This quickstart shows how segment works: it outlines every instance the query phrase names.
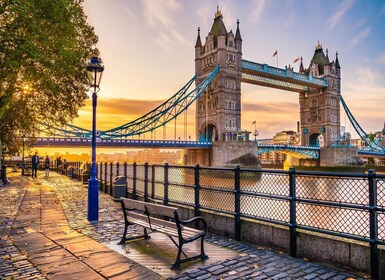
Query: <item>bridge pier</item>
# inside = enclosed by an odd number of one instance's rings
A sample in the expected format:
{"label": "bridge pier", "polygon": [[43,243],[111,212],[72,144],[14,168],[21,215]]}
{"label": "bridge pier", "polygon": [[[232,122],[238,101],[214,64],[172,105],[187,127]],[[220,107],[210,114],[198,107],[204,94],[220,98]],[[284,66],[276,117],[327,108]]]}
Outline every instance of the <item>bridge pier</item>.
{"label": "bridge pier", "polygon": [[357,165],[361,164],[361,160],[358,156],[358,148],[354,147],[326,147],[320,149],[320,166],[340,166],[353,165]]}
{"label": "bridge pier", "polygon": [[183,160],[183,164],[186,165],[193,165],[198,164],[202,166],[211,166],[210,163],[210,158],[212,153],[212,149],[186,149],[182,151],[184,151]]}
{"label": "bridge pier", "polygon": [[246,167],[259,168],[261,167],[260,161],[256,155],[257,153],[257,147],[256,143],[252,142],[228,141],[219,141],[217,142],[213,142],[211,149],[186,149],[184,156],[184,164],[189,165],[193,165],[197,163],[203,166],[224,167],[230,167],[238,165]]}

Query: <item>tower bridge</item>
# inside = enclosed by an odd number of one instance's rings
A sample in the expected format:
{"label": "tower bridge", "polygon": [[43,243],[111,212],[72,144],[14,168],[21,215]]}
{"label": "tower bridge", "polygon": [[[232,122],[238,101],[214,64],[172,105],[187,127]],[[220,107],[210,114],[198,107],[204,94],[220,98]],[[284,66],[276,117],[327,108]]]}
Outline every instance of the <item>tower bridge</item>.
{"label": "tower bridge", "polygon": [[[243,42],[238,21],[235,34],[224,25],[222,13],[217,9],[212,26],[203,43],[199,27],[195,45],[195,75],[189,82],[162,104],[142,117],[118,127],[98,132],[98,145],[133,147],[169,147],[185,149],[187,162],[191,164],[198,162],[205,165],[225,166],[246,154],[256,155],[262,152],[272,150],[284,152],[292,157],[319,159],[321,165],[341,165],[357,157],[357,148],[336,146],[340,138],[340,108],[341,103],[354,127],[373,150],[371,155],[385,155],[385,151],[370,140],[348,109],[341,95],[341,69],[337,52],[334,60],[330,61],[327,48],[325,54],[322,45],[318,43],[308,68],[303,67],[302,57],[298,73],[290,66],[283,69],[243,59],[242,46]],[[240,142],[238,137],[242,131],[241,124],[241,83],[246,83],[289,91],[298,94],[300,117],[300,146],[287,146],[269,145],[248,141],[247,135],[243,135]],[[155,130],[164,129],[166,125],[175,121],[196,101],[196,141],[176,141],[176,134],[174,141],[160,140],[127,140],[127,137],[139,136],[148,133],[152,135]],[[57,127],[52,136],[72,139],[67,141],[41,139],[37,144],[44,145],[58,144],[75,145],[85,145],[88,141],[76,141],[72,138],[89,138],[92,131],[69,124],[65,129]],[[189,91],[190,86],[195,82],[196,88]],[[319,142],[323,142],[323,148],[319,147]]]}

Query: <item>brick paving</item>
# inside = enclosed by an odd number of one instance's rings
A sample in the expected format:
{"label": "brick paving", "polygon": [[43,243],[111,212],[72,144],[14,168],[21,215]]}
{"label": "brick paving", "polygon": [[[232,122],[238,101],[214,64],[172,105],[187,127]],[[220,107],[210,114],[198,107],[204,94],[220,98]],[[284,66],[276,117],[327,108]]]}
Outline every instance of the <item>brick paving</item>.
{"label": "brick paving", "polygon": [[[48,272],[45,257],[49,258],[49,263],[68,257],[66,253],[70,252],[78,266],[70,267],[77,273],[81,273],[86,268],[98,273],[98,277],[89,279],[110,279],[109,275],[114,275],[114,267],[112,263],[101,266],[100,259],[88,260],[86,247],[95,246],[93,253],[104,250],[100,243],[115,242],[120,239],[123,228],[123,218],[119,203],[113,202],[109,195],[101,194],[99,204],[100,208],[99,221],[97,225],[90,224],[87,220],[87,189],[80,183],[56,174],[52,171],[50,179],[39,177],[35,180],[10,173],[9,178],[12,182],[9,186],[0,187],[0,235],[0,279],[54,279],[53,274],[58,279],[63,279],[64,268],[59,265],[48,266],[57,268]],[[266,247],[248,245],[218,236],[208,236],[207,241],[220,246],[237,250],[243,253],[239,256],[197,268],[180,274],[170,279],[221,279],[226,280],[239,279],[368,279],[367,275],[356,274],[329,266],[297,258],[293,258],[281,252],[272,250]],[[155,276],[151,270],[142,267],[141,274],[136,274],[133,279],[163,279],[160,275]],[[77,239],[82,246],[77,246],[73,249],[65,244],[66,240],[63,236],[63,232]],[[38,190],[45,192],[44,201],[36,204],[36,194],[26,191],[34,187]],[[61,226],[68,226],[63,230],[56,230],[52,223],[52,216],[60,222]],[[141,266],[123,257],[120,262],[127,262],[128,268]],[[99,274],[101,268],[109,267],[107,274]],[[55,209],[55,205],[61,205],[63,216]],[[139,232],[139,228],[134,226],[129,228],[132,233]],[[122,273],[120,279],[129,279],[127,274]],[[20,228],[30,233],[28,234],[19,232]],[[86,279],[74,275],[72,279]],[[26,246],[30,241],[37,246]],[[27,202],[28,208],[19,206]],[[36,216],[39,211],[43,213],[40,218]],[[143,278],[144,274],[154,277],[147,278]],[[40,234],[50,230],[50,234]],[[34,208],[39,210],[34,214]],[[47,221],[42,224],[41,219]],[[56,252],[45,256],[49,252]]]}

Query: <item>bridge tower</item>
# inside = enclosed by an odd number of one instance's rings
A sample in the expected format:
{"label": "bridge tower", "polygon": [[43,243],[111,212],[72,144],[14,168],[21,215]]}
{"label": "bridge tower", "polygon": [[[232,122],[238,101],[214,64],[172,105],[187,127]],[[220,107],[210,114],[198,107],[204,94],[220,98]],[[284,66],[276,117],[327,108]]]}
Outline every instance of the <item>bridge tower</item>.
{"label": "bridge tower", "polygon": [[326,48],[326,56],[323,51],[322,46],[319,41],[308,69],[304,69],[301,58],[300,72],[308,74],[315,77],[322,77],[326,79],[328,83],[328,87],[323,89],[309,89],[309,91],[300,93],[299,97],[300,109],[301,137],[301,145],[306,146],[318,146],[329,147],[339,139],[340,133],[340,108],[341,80],[340,65],[338,59],[338,54],[337,52],[335,61],[329,62],[328,51]]}
{"label": "bridge tower", "polygon": [[204,45],[202,45],[199,27],[195,48],[195,71],[197,75],[196,83],[197,85],[219,64],[220,70],[205,93],[201,95],[197,101],[196,114],[196,127],[197,139],[215,141],[235,140],[241,125],[241,69],[242,47],[242,41],[239,28],[239,21],[237,21],[237,27],[235,35],[231,30],[228,33],[223,21],[223,17],[221,11],[217,9],[211,30],[206,37]]}

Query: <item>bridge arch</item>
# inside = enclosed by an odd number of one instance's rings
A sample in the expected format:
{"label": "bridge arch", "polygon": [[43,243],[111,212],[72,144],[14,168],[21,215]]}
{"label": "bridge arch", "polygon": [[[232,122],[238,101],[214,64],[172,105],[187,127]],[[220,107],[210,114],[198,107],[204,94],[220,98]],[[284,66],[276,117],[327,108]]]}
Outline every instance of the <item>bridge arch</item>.
{"label": "bridge arch", "polygon": [[199,138],[200,141],[205,141],[214,142],[218,141],[218,132],[217,128],[215,124],[211,122],[210,122],[206,125],[207,124],[202,124],[199,133],[200,133]]}
{"label": "bridge arch", "polygon": [[309,146],[315,147],[319,147],[323,146],[324,142],[324,139],[322,134],[318,133],[314,133],[309,136]]}

